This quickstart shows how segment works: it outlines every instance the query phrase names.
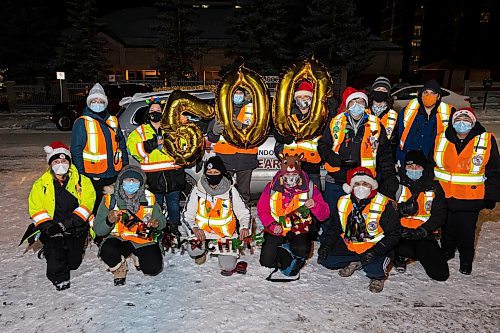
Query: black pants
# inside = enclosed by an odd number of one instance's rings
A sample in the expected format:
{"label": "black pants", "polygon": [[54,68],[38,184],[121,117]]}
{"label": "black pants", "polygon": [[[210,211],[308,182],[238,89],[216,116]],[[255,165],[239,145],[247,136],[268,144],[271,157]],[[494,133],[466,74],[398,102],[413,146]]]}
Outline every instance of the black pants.
{"label": "black pants", "polygon": [[74,270],[78,269],[83,259],[84,248],[88,232],[81,233],[77,236],[70,236],[51,238],[41,236],[40,239],[44,245],[44,253],[47,263],[46,276],[52,283],[56,284],[61,282],[70,280],[70,270]]}
{"label": "black pants", "polygon": [[96,199],[93,211],[93,214],[96,215],[98,209],[104,195],[103,192],[103,188],[112,184],[116,181],[117,177],[115,176],[116,177],[108,178],[101,178],[98,180],[96,180],[91,177],[90,178],[96,193]]}
{"label": "black pants", "polygon": [[289,241],[290,245],[290,249],[294,255],[304,258],[308,258],[310,254],[312,243],[309,234],[302,234],[296,235],[289,232],[287,237],[275,236],[268,233],[264,233],[264,242],[262,245],[260,259],[260,265],[271,268],[282,267],[288,267],[289,262],[281,262],[284,260],[289,260],[289,258],[279,258],[278,256],[277,247]]}
{"label": "black pants", "polygon": [[151,275],[157,275],[162,271],[163,265],[163,257],[159,245],[156,243],[135,248],[131,241],[124,241],[120,239],[111,237],[106,239],[102,244],[100,250],[100,258],[110,267],[116,267],[121,261],[121,257],[126,258],[132,254],[138,257],[141,270],[144,274]]}
{"label": "black pants", "polygon": [[471,265],[473,261],[475,248],[474,247],[476,226],[478,219],[479,211],[455,211],[448,210],[447,222],[442,229],[442,234],[441,243],[444,253],[453,253],[458,249],[460,257],[460,262]]}
{"label": "black pants", "polygon": [[401,239],[401,240],[395,251],[396,255],[417,260],[422,264],[428,276],[435,280],[442,281],[446,281],[449,276],[449,270],[447,262],[436,239],[425,238],[420,240],[407,240]]}
{"label": "black pants", "polygon": [[236,184],[235,186],[238,191],[240,194],[245,204],[248,206],[250,201],[251,195],[250,187],[252,175],[253,170],[241,170],[243,171],[238,171],[236,172],[232,171],[228,171],[233,178],[235,173],[236,173]]}

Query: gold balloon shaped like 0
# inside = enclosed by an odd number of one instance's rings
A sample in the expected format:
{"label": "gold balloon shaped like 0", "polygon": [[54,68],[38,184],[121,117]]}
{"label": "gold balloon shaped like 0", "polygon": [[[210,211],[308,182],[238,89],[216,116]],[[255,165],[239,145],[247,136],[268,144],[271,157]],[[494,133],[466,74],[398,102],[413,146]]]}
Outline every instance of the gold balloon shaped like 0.
{"label": "gold balloon shaped like 0", "polygon": [[194,163],[203,151],[205,139],[203,134],[197,125],[192,123],[182,124],[180,118],[183,113],[189,113],[207,120],[212,118],[215,114],[214,107],[200,99],[185,92],[178,90],[174,90],[170,96],[164,110],[161,122],[161,126],[164,131],[163,135],[164,141],[164,148],[169,155],[173,157],[176,163],[180,165],[188,165]]}
{"label": "gold balloon shaped like 0", "polygon": [[[267,86],[262,77],[255,72],[242,66],[237,70],[231,71],[224,76],[218,86],[216,97],[216,117],[224,125],[223,136],[225,140],[236,147],[245,149],[257,147],[266,140],[269,127],[270,114],[269,109],[269,98],[267,92]],[[250,92],[252,97],[253,113],[253,122],[248,127],[240,129],[235,126],[234,119],[238,116],[234,114],[233,95],[238,87],[243,88]]]}
{"label": "gold balloon shaped like 0", "polygon": [[[296,142],[300,141],[313,139],[321,135],[323,129],[326,123],[328,116],[327,99],[332,96],[332,89],[333,83],[326,67],[314,58],[304,60],[298,64],[294,64],[286,70],[279,82],[273,100],[272,115],[276,130],[282,135],[287,136],[294,136]],[[295,88],[298,82],[304,80],[308,80],[314,87],[312,102],[310,107],[310,111],[306,117],[299,122],[294,121],[291,113],[294,101]]]}

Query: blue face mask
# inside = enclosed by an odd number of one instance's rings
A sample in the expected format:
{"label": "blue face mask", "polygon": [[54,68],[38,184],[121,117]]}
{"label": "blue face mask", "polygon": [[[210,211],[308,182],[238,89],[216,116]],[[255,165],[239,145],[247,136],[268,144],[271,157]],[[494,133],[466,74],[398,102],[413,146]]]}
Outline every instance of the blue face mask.
{"label": "blue face mask", "polygon": [[106,108],[105,104],[96,102],[92,102],[89,107],[94,112],[99,113],[105,110]]}
{"label": "blue face mask", "polygon": [[243,103],[244,99],[244,95],[235,95],[237,94],[233,95],[233,100],[234,104],[238,104],[238,105]]}
{"label": "blue face mask", "polygon": [[407,169],[406,172],[407,176],[412,180],[417,180],[421,178],[423,174],[423,170],[415,170]]}
{"label": "blue face mask", "polygon": [[364,113],[365,109],[365,108],[363,105],[356,103],[348,109],[352,117],[357,118],[358,118]]}
{"label": "blue face mask", "polygon": [[472,124],[469,122],[462,121],[458,121],[453,124],[453,128],[455,129],[457,133],[462,134],[468,133],[472,128]]}
{"label": "blue face mask", "polygon": [[140,186],[140,182],[138,182],[124,181],[122,186],[126,194],[131,195],[135,193],[139,190]]}

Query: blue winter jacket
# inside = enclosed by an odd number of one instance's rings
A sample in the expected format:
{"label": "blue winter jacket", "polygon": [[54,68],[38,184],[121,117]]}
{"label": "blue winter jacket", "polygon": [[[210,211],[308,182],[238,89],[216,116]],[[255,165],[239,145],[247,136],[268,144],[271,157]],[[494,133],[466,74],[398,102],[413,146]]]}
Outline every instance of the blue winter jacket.
{"label": "blue winter jacket", "polygon": [[[72,132],[71,147],[72,161],[80,173],[92,178],[111,178],[117,175],[119,171],[115,171],[113,163],[114,159],[111,140],[115,140],[114,135],[111,135],[109,127],[104,124],[105,120],[110,116],[108,112],[103,119],[98,115],[85,107],[82,116],[89,116],[99,121],[103,133],[105,137],[107,154],[108,168],[105,172],[98,174],[85,173],[84,169],[83,156],[83,151],[87,141],[87,134],[85,128],[85,120],[81,117],[76,120],[73,126]],[[118,124],[119,145],[122,152],[122,161],[124,167],[129,164],[128,154],[127,152],[126,141],[122,132]]]}

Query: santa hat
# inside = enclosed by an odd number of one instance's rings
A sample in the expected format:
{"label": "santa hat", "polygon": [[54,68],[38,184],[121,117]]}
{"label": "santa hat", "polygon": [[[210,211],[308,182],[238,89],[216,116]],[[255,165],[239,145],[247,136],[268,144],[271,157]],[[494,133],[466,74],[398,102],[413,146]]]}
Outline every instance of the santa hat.
{"label": "santa hat", "polygon": [[49,165],[52,161],[56,159],[63,158],[67,160],[71,163],[71,154],[68,146],[61,142],[55,141],[57,142],[53,142],[49,145],[44,147],[44,150],[48,156],[46,158]]}
{"label": "santa hat", "polygon": [[342,102],[340,105],[338,113],[340,113],[345,112],[350,101],[357,98],[363,98],[368,106],[368,98],[365,92],[361,90],[356,90],[355,88],[351,87],[346,87],[342,95]]}
{"label": "santa hat", "polygon": [[452,124],[455,122],[456,118],[462,115],[465,115],[469,117],[472,121],[472,127],[474,127],[477,120],[477,118],[472,108],[464,108],[454,112],[454,114],[452,116]]}
{"label": "santa hat", "polygon": [[372,191],[378,189],[378,183],[374,178],[372,172],[368,169],[364,167],[357,167],[352,169],[347,172],[347,183],[344,183],[342,187],[347,194],[351,193],[355,183],[361,181],[368,183],[372,186]]}
{"label": "santa hat", "polygon": [[300,95],[304,96],[308,96],[312,98],[313,94],[313,90],[314,90],[313,86],[310,82],[306,81],[302,81],[299,85],[297,89],[294,94],[294,98],[295,98]]}
{"label": "santa hat", "polygon": [[87,106],[90,107],[90,104],[91,100],[98,98],[104,100],[106,108],[108,104],[108,100],[104,90],[102,86],[98,83],[96,83],[91,89],[87,98],[86,103],[87,101]]}

